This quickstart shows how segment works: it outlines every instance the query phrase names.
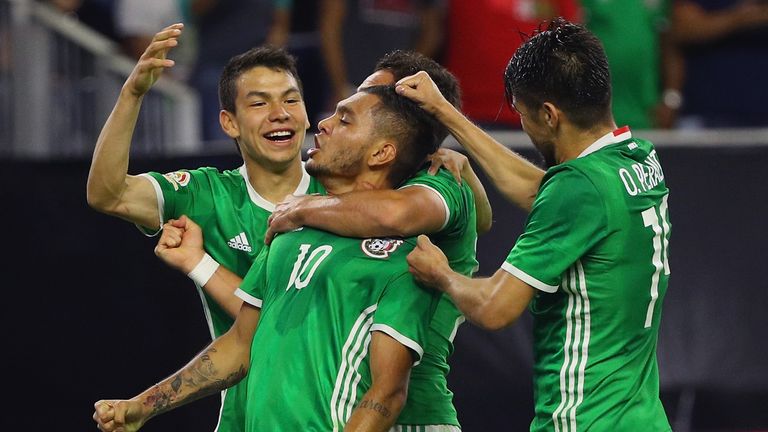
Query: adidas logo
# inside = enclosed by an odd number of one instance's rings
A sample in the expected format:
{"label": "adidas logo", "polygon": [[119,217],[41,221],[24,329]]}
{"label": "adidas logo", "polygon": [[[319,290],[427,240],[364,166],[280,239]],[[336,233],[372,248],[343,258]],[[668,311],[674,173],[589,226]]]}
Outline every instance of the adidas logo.
{"label": "adidas logo", "polygon": [[232,248],[237,250],[241,250],[247,252],[251,252],[252,248],[249,243],[246,237],[244,232],[242,232],[236,236],[228,241],[228,246]]}

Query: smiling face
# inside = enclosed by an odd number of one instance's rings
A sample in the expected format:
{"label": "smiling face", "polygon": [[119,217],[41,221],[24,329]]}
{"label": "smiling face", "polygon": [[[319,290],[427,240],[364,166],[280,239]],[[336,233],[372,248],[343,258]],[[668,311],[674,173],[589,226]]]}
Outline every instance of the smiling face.
{"label": "smiling face", "polygon": [[331,116],[319,122],[319,133],[315,135],[315,148],[308,150],[309,159],[306,164],[306,169],[309,174],[319,178],[327,177],[346,177],[351,178],[357,176],[363,169],[367,160],[368,151],[378,138],[373,115],[376,106],[379,102],[379,98],[371,94],[359,92],[338,103],[335,113]]}
{"label": "smiling face", "polygon": [[239,144],[244,160],[272,167],[283,167],[300,158],[300,152],[309,124],[305,106],[296,79],[286,71],[259,66],[242,73],[236,80],[237,94],[235,102],[235,112],[221,111],[220,120],[224,131]]}

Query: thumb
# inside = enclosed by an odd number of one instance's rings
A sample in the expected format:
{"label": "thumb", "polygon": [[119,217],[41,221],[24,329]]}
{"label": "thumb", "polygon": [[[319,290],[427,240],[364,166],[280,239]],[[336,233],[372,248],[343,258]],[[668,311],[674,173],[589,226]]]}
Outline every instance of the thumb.
{"label": "thumb", "polygon": [[426,248],[432,245],[432,243],[427,235],[421,234],[423,235],[419,235],[417,239],[417,243],[418,247],[422,248]]}
{"label": "thumb", "polygon": [[177,219],[172,219],[168,220],[168,224],[169,223],[173,226],[179,228],[183,228],[186,226],[188,218],[187,219],[186,215],[182,215]]}

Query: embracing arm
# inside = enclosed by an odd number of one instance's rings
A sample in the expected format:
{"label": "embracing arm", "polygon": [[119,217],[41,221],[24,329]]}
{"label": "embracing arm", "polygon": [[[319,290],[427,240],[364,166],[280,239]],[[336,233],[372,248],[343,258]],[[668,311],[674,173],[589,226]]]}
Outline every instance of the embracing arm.
{"label": "embracing arm", "polygon": [[397,92],[416,101],[426,110],[434,114],[449,130],[456,139],[480,166],[499,191],[509,200],[526,211],[530,211],[542,179],[544,175],[544,171],[498,142],[468,119],[444,98],[426,72],[421,71],[416,74],[402,79],[397,84]]}
{"label": "embracing arm", "polygon": [[219,392],[236,384],[247,374],[250,362],[250,353],[251,343],[260,315],[260,310],[250,305],[244,305],[231,329],[226,333],[215,340],[189,363],[170,377],[156,384],[130,400],[102,400],[96,403],[93,417],[102,431],[122,430],[133,431],[138,429],[151,418],[203,397]]}
{"label": "embracing arm", "polygon": [[406,401],[410,371],[414,360],[412,351],[386,334],[379,331],[373,331],[371,339],[370,361],[372,380],[372,384],[368,391],[363,395],[355,408],[344,429],[345,432],[360,432],[387,431],[395,422]]}
{"label": "embracing arm", "polygon": [[409,269],[416,280],[449,295],[457,307],[470,321],[488,330],[497,330],[512,324],[518,319],[535,295],[536,289],[500,268],[491,278],[469,278],[451,270],[445,257],[439,249],[431,243],[427,237],[422,235],[418,239],[418,246],[408,256]]}
{"label": "embracing arm", "polygon": [[276,232],[284,232],[302,226],[310,226],[332,232],[342,236],[359,237],[392,236],[406,237],[422,233],[430,233],[438,231],[443,227],[446,219],[446,211],[444,203],[437,193],[423,187],[413,186],[395,190],[356,191],[334,196],[321,196],[315,195],[290,198],[277,206],[270,219],[270,225],[265,238],[269,243]]}
{"label": "embracing arm", "polygon": [[156,34],[123,86],[117,101],[99,136],[95,147],[87,183],[87,201],[92,208],[105,213],[116,216],[149,228],[158,228],[161,222],[158,217],[158,205],[154,189],[147,179],[127,174],[131,140],[137,121],[143,97],[157,80],[164,69],[172,67],[175,62],[165,58],[168,51],[177,45],[183,24],[174,24]]}

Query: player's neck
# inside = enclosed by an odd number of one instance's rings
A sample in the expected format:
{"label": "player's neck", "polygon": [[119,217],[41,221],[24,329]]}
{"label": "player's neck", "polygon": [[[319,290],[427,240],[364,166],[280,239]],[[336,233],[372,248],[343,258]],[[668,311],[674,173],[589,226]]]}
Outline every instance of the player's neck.
{"label": "player's neck", "polygon": [[246,168],[248,175],[250,184],[256,192],[269,202],[276,204],[283,201],[286,196],[294,193],[302,179],[303,175],[303,168],[301,164],[301,160],[298,158],[283,166],[266,166],[257,162],[247,163]]}
{"label": "player's neck", "polygon": [[388,180],[387,173],[376,171],[368,171],[353,177],[343,177],[327,178],[322,180],[323,185],[329,194],[336,195],[354,191],[386,189],[391,189],[392,187]]}
{"label": "player's neck", "polygon": [[556,143],[555,156],[558,164],[577,158],[582,152],[596,141],[617,128],[616,124],[612,120],[609,122],[601,123],[589,129],[582,129],[569,125],[564,127]]}

